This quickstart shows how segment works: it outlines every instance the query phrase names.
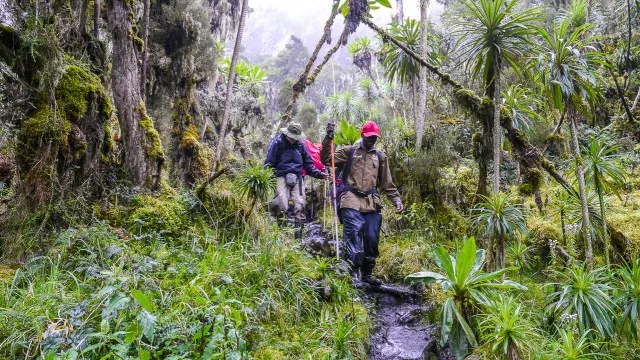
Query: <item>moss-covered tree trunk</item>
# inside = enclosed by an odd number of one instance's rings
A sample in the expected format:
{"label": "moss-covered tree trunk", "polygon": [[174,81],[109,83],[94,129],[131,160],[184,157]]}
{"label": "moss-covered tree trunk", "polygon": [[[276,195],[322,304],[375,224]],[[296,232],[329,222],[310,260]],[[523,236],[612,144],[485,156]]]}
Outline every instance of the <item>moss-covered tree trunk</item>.
{"label": "moss-covered tree trunk", "polygon": [[20,181],[20,192],[30,200],[29,204],[40,205],[65,196],[72,192],[78,194],[84,190],[93,194],[99,192],[102,187],[102,165],[107,165],[111,147],[111,139],[106,125],[112,114],[111,103],[106,92],[97,76],[75,65],[68,65],[52,93],[43,94],[43,101],[36,104],[37,108],[27,119],[23,120],[17,135],[16,156],[18,177]]}
{"label": "moss-covered tree trunk", "polygon": [[196,101],[194,88],[192,84],[188,84],[184,91],[184,97],[175,102],[173,106],[173,149],[171,159],[172,166],[171,177],[177,182],[182,185],[193,186],[197,180],[202,178],[208,175],[208,168],[205,153],[206,149],[200,144],[198,130],[195,123],[195,118],[198,113],[195,107]]}
{"label": "moss-covered tree trunk", "polygon": [[[419,106],[418,117],[416,123],[416,150],[417,152],[421,151],[424,132],[425,121],[427,108],[426,109],[427,87],[428,86],[427,79],[427,73],[426,69],[420,69],[420,91],[418,108]],[[421,54],[422,58],[428,58],[428,45],[427,41],[428,37],[428,14],[429,0],[420,0],[420,9],[421,19],[420,23],[421,33]]]}
{"label": "moss-covered tree trunk", "polygon": [[494,241],[493,236],[490,236],[488,240],[486,251],[486,271],[491,273],[494,269]]}
{"label": "moss-covered tree trunk", "polygon": [[493,66],[494,70],[493,87],[493,99],[494,106],[492,130],[493,130],[493,169],[494,173],[493,175],[494,179],[493,190],[494,195],[500,192],[500,171],[501,149],[501,128],[499,120],[500,118],[500,110],[501,106],[500,97],[500,61],[499,56],[494,56],[494,62]]}
{"label": "moss-covered tree trunk", "polygon": [[141,77],[140,86],[142,99],[146,104],[146,94],[147,72],[148,41],[149,28],[150,14],[150,0],[144,0],[143,16],[142,33],[142,38],[144,45],[141,58],[141,64],[140,79]]}
{"label": "moss-covered tree trunk", "polygon": [[142,41],[134,31],[130,15],[133,10],[129,7],[131,3],[124,0],[109,0],[107,4],[109,27],[112,36],[113,44],[112,86],[114,97],[114,103],[117,111],[121,134],[124,159],[123,164],[129,178],[134,185],[150,187],[156,187],[159,181],[160,171],[164,161],[164,155],[159,136],[150,117],[146,114],[146,109],[140,93],[140,80],[137,55],[143,46]]}
{"label": "moss-covered tree trunk", "polygon": [[578,181],[580,200],[583,219],[583,226],[582,230],[585,241],[585,259],[589,268],[593,268],[593,254],[590,219],[586,189],[585,179],[584,175],[582,159],[578,140],[576,123],[577,119],[577,113],[573,104],[570,100],[567,104],[567,113],[570,131],[572,146],[572,150],[575,162],[576,173]]}
{"label": "moss-covered tree trunk", "polygon": [[597,169],[593,175],[593,177],[599,201],[600,213],[603,229],[603,239],[605,260],[607,265],[610,265],[610,240],[608,234],[607,224],[605,214],[605,203],[603,190],[601,180],[600,180],[602,175]]}
{"label": "moss-covered tree trunk", "polygon": [[97,40],[99,36],[99,32],[100,14],[101,3],[100,0],[94,0],[94,8],[93,29],[93,37]]}
{"label": "moss-covered tree trunk", "polygon": [[215,150],[213,170],[215,171],[219,162],[226,134],[226,129],[228,125],[228,121],[230,116],[233,93],[233,84],[235,80],[235,69],[240,50],[244,30],[244,26],[247,14],[248,0],[243,0],[240,19],[239,23],[233,52],[230,64],[229,75],[227,81],[226,98],[218,141]]}
{"label": "moss-covered tree trunk", "polygon": [[504,237],[500,236],[497,240],[496,249],[496,261],[497,269],[501,269],[505,268],[506,264],[506,258],[505,253],[506,241]]}

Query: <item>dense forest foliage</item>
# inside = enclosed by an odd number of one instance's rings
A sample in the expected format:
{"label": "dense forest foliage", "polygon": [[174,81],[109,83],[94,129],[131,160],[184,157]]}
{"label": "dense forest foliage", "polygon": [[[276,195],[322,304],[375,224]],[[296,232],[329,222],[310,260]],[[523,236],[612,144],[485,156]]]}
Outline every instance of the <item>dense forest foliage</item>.
{"label": "dense forest foliage", "polygon": [[[300,123],[310,141],[321,143],[327,122],[336,122],[336,146],[357,144],[363,122],[373,120],[381,127],[377,148],[385,153],[406,210],[398,214],[386,199],[376,277],[411,288],[434,308],[424,319],[438,327],[437,357],[463,359],[639,359],[640,273],[640,3],[636,0],[438,0],[445,12],[433,19],[429,0],[419,0],[420,19],[405,17],[402,0],[326,0],[326,26],[316,29],[317,44],[306,44],[294,34],[282,50],[250,59],[243,54],[243,30],[254,17],[251,0],[85,0],[51,1],[0,0],[0,359],[365,359],[369,356],[377,306],[351,280],[343,260],[311,254],[294,230],[269,216],[266,205],[275,193],[274,172],[263,164],[271,140],[292,121]],[[309,204],[329,238],[333,235],[334,214],[325,180],[307,179]],[[341,49],[348,51],[352,63],[341,63],[332,56]],[[373,22],[377,11],[392,11],[387,23]],[[357,28],[366,28],[371,36],[354,36]]]}

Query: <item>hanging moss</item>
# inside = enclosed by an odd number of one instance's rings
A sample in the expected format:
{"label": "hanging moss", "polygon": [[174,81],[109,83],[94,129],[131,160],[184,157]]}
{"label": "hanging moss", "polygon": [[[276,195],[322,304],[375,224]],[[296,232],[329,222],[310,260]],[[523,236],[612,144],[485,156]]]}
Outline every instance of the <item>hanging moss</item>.
{"label": "hanging moss", "polygon": [[55,92],[58,107],[73,120],[77,120],[83,117],[87,110],[88,104],[92,96],[96,96],[101,99],[102,105],[101,111],[103,116],[109,118],[113,110],[111,102],[104,89],[99,78],[95,75],[75,65],[67,66],[64,74],[57,85]]}
{"label": "hanging moss", "polygon": [[530,196],[534,193],[534,189],[532,185],[527,183],[523,183],[518,187],[518,191],[520,195],[525,196]]}
{"label": "hanging moss", "polygon": [[522,183],[519,187],[519,193],[524,196],[529,196],[533,194],[538,189],[539,189],[542,182],[543,176],[540,170],[536,168],[528,168],[522,173],[523,179]]}
{"label": "hanging moss", "polygon": [[176,101],[173,106],[174,110],[172,117],[175,125],[177,126],[181,124],[178,123],[181,122],[184,124],[193,124],[194,120],[189,110],[191,104],[188,99],[183,98]]}
{"label": "hanging moss", "polygon": [[472,139],[472,155],[475,160],[479,159],[482,155],[483,140],[482,133],[478,132],[477,132],[473,134]]}
{"label": "hanging moss", "polygon": [[145,46],[144,42],[140,37],[136,36],[134,36],[133,40],[139,52],[142,53],[144,50]]}
{"label": "hanging moss", "polygon": [[87,149],[87,139],[84,133],[80,129],[79,127],[72,123],[72,128],[69,137],[69,146],[74,162],[80,162],[85,157]]}
{"label": "hanging moss", "polygon": [[555,171],[555,165],[545,158],[542,158],[541,163],[542,168],[549,170],[551,172]]}
{"label": "hanging moss", "polygon": [[466,89],[460,89],[455,91],[455,95],[456,97],[464,106],[469,107],[477,107],[477,106],[481,101],[481,100],[473,91]]}
{"label": "hanging moss", "polygon": [[144,103],[140,103],[135,110],[141,113],[142,118],[140,122],[140,126],[145,132],[146,143],[145,144],[145,150],[146,154],[149,158],[158,160],[164,157],[164,152],[162,148],[161,141],[159,134],[155,128],[153,121],[149,116],[146,111]]}
{"label": "hanging moss", "polygon": [[200,144],[199,141],[199,135],[195,126],[191,125],[183,132],[180,145],[181,149],[191,151],[197,150]]}
{"label": "hanging moss", "polygon": [[47,106],[39,110],[31,117],[23,121],[22,125],[18,133],[18,146],[16,146],[16,153],[20,170],[24,173],[28,172],[34,162],[38,160],[41,154],[42,147],[51,143],[64,148],[68,146],[68,136],[71,130],[71,124],[62,114]]}

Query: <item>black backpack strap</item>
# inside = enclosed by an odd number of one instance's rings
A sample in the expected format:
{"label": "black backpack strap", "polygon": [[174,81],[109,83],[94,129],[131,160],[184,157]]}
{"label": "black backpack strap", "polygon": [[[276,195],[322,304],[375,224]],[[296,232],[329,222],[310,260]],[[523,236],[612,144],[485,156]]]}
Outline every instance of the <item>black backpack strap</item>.
{"label": "black backpack strap", "polygon": [[376,153],[378,160],[378,173],[376,181],[376,186],[373,187],[375,188],[379,186],[380,186],[380,182],[382,170],[381,171],[382,162],[381,153],[377,150],[376,149]]}
{"label": "black backpack strap", "polygon": [[349,154],[346,166],[343,168],[342,173],[342,183],[346,185],[347,185],[348,173],[349,175],[352,166],[354,153],[355,153],[356,147],[352,146],[349,152]]}

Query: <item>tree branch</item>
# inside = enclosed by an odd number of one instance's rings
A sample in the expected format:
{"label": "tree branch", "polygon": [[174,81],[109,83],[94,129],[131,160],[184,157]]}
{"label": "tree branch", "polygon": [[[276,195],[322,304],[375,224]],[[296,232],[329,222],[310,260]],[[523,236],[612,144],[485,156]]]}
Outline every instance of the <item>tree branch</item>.
{"label": "tree branch", "polygon": [[196,192],[197,197],[202,200],[202,195],[207,186],[221,176],[225,174],[230,172],[230,169],[225,167],[215,173],[206,181],[200,186]]}
{"label": "tree branch", "polygon": [[[493,104],[488,98],[481,98],[471,90],[465,88],[459,83],[451,79],[450,75],[442,72],[439,68],[430,64],[408,48],[407,46],[391,36],[384,30],[376,25],[364,16],[362,22],[379,34],[383,41],[390,41],[400,48],[411,57],[438,77],[441,82],[454,88],[454,96],[456,100],[460,105],[480,118],[486,117],[493,109]],[[513,126],[513,121],[507,111],[501,111],[500,122],[501,127],[506,130],[506,135],[516,151],[521,164],[526,167],[543,169],[570,194],[577,196],[576,191],[562,176],[556,169],[552,162],[547,159],[542,153],[529,142],[524,134]],[[615,232],[620,236],[619,243],[625,243],[629,240],[620,232],[609,226],[611,233]]]}
{"label": "tree branch", "polygon": [[291,120],[294,107],[300,94],[303,93],[308,85],[307,78],[310,71],[318,56],[321,49],[325,43],[331,43],[331,28],[338,13],[338,7],[333,5],[332,6],[332,10],[329,18],[325,24],[324,31],[307,63],[306,67],[296,83],[293,86],[293,90],[291,98],[286,108],[278,129],[283,127]]}

